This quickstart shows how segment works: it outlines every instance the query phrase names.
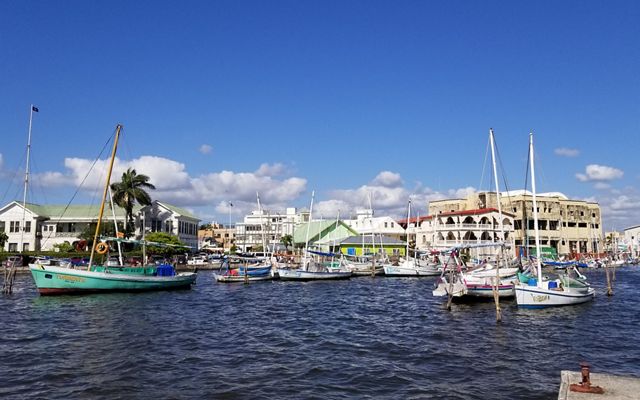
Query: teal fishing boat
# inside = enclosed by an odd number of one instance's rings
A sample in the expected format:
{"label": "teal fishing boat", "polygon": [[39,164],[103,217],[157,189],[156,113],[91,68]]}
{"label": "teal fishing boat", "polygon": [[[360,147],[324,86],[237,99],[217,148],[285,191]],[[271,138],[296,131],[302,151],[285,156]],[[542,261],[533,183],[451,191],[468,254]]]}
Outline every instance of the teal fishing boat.
{"label": "teal fishing boat", "polygon": [[98,242],[101,223],[119,138],[122,126],[117,124],[107,178],[92,247],[90,259],[87,269],[82,269],[51,264],[34,263],[29,265],[30,270],[40,294],[45,295],[74,294],[104,292],[142,291],[182,289],[189,289],[195,281],[197,275],[195,272],[181,273],[177,274],[171,265],[125,266],[94,265],[94,255],[99,254],[105,254],[109,248],[106,242]]}

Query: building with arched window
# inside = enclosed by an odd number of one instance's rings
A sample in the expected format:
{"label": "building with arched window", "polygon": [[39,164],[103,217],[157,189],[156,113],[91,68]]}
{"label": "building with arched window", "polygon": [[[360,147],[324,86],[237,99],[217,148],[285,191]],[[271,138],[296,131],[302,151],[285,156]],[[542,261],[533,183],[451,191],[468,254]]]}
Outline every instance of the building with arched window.
{"label": "building with arched window", "polygon": [[[542,247],[553,249],[556,254],[576,257],[582,254],[601,252],[603,247],[601,212],[599,203],[568,199],[562,192],[540,193],[536,197],[540,243]],[[433,201],[429,204],[429,216],[432,221],[428,228],[433,231],[432,243],[436,245],[477,240],[481,243],[485,239],[496,238],[496,231],[482,229],[496,226],[495,220],[498,206],[497,200],[498,196],[495,192],[478,192],[470,195],[465,199],[452,199]],[[513,244],[515,252],[522,248],[532,248],[535,244],[535,236],[533,216],[533,197],[531,192],[523,190],[500,192],[500,203],[503,214],[503,224],[505,228],[505,239]]]}

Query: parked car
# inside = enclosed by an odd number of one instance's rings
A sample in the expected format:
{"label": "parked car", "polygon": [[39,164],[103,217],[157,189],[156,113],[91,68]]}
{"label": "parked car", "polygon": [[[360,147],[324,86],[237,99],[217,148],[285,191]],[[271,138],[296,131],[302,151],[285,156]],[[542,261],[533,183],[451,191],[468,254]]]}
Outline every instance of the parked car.
{"label": "parked car", "polygon": [[201,256],[195,256],[197,257],[193,257],[188,260],[187,259],[187,264],[190,265],[200,265],[205,264],[208,262],[206,258]]}

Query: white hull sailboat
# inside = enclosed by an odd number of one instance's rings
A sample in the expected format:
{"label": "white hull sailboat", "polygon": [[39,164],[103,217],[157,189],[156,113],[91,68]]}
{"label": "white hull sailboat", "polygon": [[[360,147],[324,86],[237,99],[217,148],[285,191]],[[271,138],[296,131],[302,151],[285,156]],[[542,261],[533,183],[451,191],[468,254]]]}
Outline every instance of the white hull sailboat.
{"label": "white hull sailboat", "polygon": [[305,242],[305,250],[301,268],[291,269],[278,269],[278,275],[281,280],[300,281],[325,280],[336,280],[349,279],[352,275],[351,271],[344,271],[341,269],[334,269],[315,261],[309,257],[309,231],[312,219],[313,203],[315,191],[312,191],[312,195]]}
{"label": "white hull sailboat", "polygon": [[436,267],[432,265],[421,265],[413,259],[403,260],[399,265],[388,264],[383,266],[384,272],[386,276],[407,277],[437,276],[441,274],[440,270]]}
{"label": "white hull sailboat", "polygon": [[[529,279],[528,283],[517,282],[514,289],[518,306],[525,308],[541,308],[572,305],[584,303],[592,300],[595,296],[595,290],[592,288],[583,280],[572,279],[567,276],[562,276],[558,279],[554,280],[550,280],[542,277],[540,257],[536,257],[537,278]],[[539,234],[536,194],[536,187],[534,163],[533,140],[533,134],[531,133],[529,139],[529,152],[533,205],[534,227],[535,234],[536,254],[540,256],[541,252]]]}

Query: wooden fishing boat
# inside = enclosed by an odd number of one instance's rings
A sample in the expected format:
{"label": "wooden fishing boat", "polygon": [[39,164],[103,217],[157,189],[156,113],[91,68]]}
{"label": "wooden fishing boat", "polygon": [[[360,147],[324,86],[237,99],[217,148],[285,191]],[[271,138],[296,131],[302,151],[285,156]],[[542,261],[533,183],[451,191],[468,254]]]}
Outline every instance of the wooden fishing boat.
{"label": "wooden fishing boat", "polygon": [[132,291],[168,290],[175,289],[189,289],[195,281],[197,276],[196,272],[176,273],[172,265],[153,265],[136,267],[132,266],[117,266],[97,265],[93,263],[97,245],[106,252],[108,245],[104,242],[97,243],[108,190],[119,138],[122,126],[117,124],[114,138],[114,142],[96,230],[92,247],[90,261],[86,270],[76,268],[71,265],[64,267],[39,263],[30,264],[29,268],[39,292],[42,295],[73,294]]}

